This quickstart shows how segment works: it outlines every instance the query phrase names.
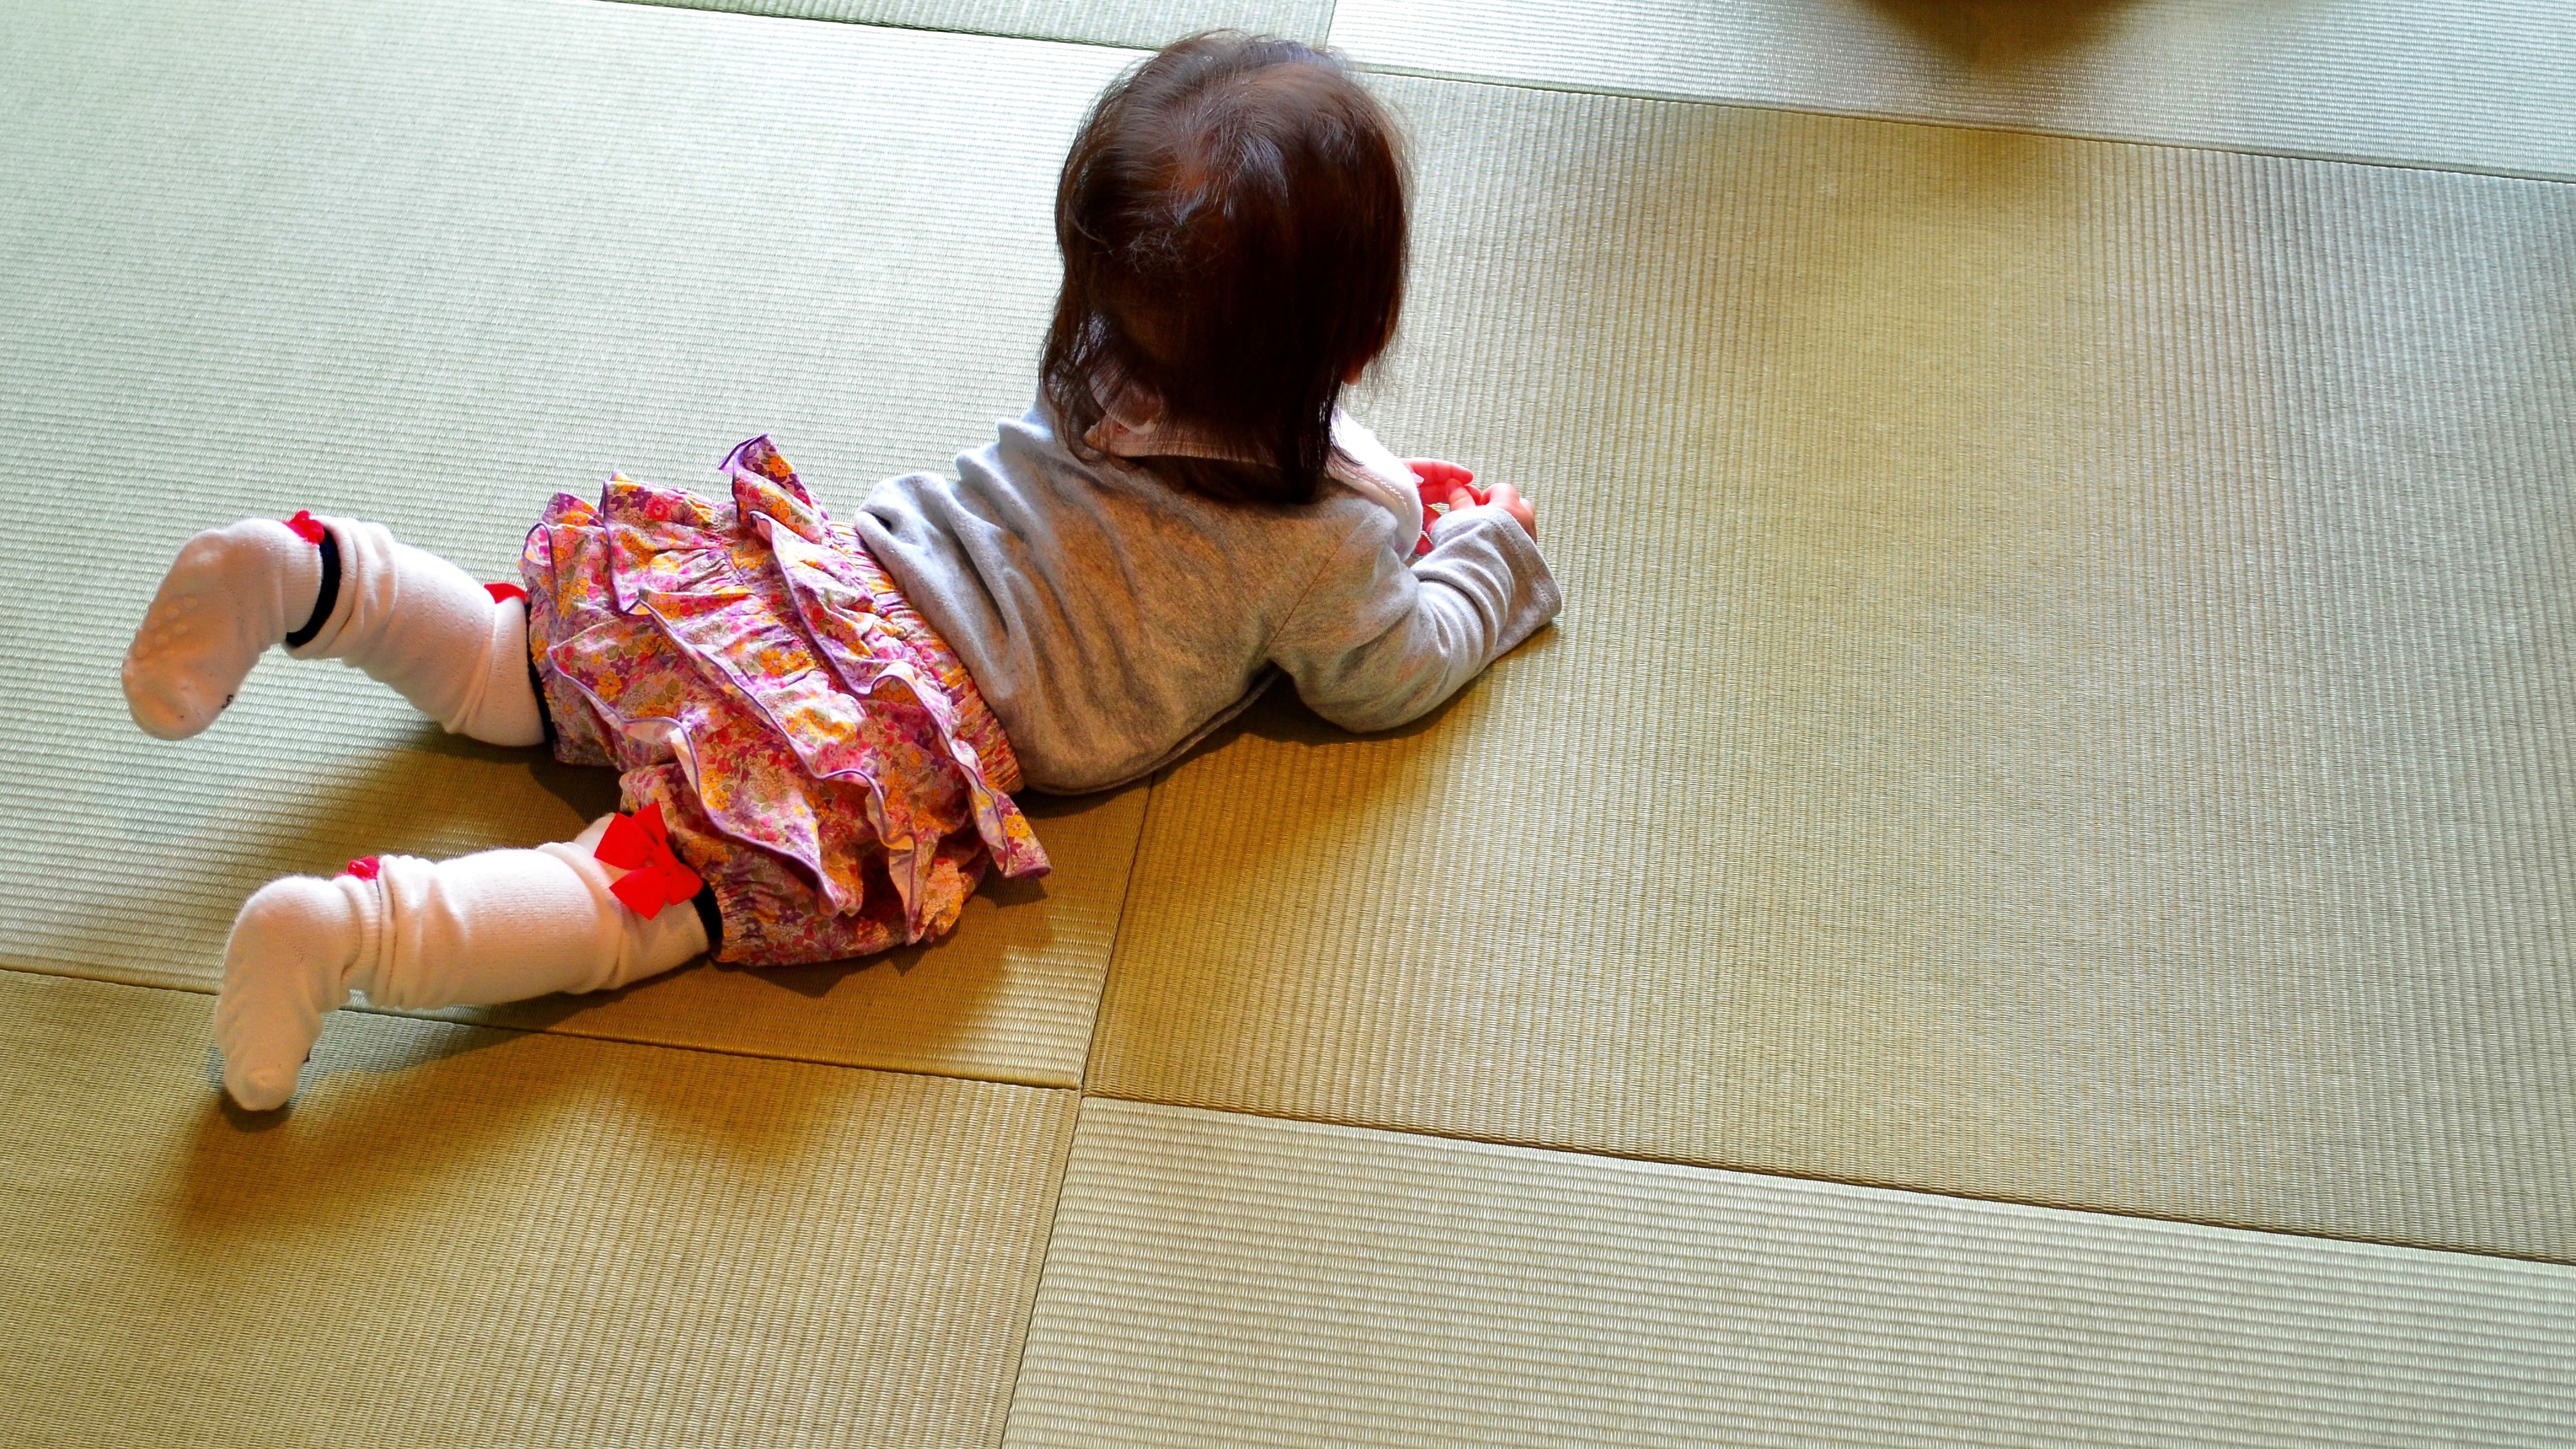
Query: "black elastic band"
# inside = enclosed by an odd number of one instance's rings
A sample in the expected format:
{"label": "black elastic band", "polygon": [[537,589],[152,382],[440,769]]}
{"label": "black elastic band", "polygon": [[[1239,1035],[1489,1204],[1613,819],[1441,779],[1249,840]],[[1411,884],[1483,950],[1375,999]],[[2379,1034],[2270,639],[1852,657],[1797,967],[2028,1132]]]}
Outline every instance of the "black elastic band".
{"label": "black elastic band", "polygon": [[709,885],[703,885],[691,899],[691,905],[695,908],[703,927],[707,942],[707,956],[714,958],[722,946],[722,918],[713,887]]}
{"label": "black elastic band", "polygon": [[327,622],[335,606],[340,583],[340,560],[334,537],[326,528],[317,543],[321,561],[321,581],[312,615],[302,627],[287,635],[283,642],[288,649],[300,648],[312,641]]}
{"label": "black elastic band", "polygon": [[528,664],[528,679],[540,718],[543,745],[550,753],[556,750],[559,738],[547,699],[544,683],[532,649]]}

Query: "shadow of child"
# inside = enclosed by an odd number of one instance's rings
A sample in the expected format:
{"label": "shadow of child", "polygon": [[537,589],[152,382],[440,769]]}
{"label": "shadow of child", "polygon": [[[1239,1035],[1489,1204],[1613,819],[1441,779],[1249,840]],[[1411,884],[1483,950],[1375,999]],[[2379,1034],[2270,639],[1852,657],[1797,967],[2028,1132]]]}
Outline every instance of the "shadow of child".
{"label": "shadow of child", "polygon": [[361,1012],[341,1012],[330,1020],[293,1102],[273,1112],[245,1113],[218,1092],[220,1069],[210,1048],[206,1103],[186,1131],[173,1227],[189,1237],[354,1228],[386,1213],[400,1215],[417,1192],[480,1187],[507,1199],[512,1176],[553,1170],[518,1150],[596,1131],[639,1133],[689,1142],[745,1164],[794,1159],[814,1151],[817,1140],[851,1130],[832,1105],[844,1095],[806,1064],[687,1052]]}

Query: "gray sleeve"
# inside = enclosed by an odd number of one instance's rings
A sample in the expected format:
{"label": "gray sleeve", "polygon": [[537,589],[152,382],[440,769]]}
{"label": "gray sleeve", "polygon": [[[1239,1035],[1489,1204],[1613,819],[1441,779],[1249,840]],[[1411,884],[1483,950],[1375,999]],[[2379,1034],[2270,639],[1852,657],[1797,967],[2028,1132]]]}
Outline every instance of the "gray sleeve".
{"label": "gray sleeve", "polygon": [[1305,703],[1330,721],[1357,732],[1393,728],[1431,711],[1488,666],[1554,618],[1562,606],[1558,588],[1533,539],[1500,507],[1482,506],[1453,511],[1434,525],[1432,551],[1412,566],[1398,553],[1393,524],[1375,508],[1328,559],[1273,642],[1269,657],[1289,675]]}

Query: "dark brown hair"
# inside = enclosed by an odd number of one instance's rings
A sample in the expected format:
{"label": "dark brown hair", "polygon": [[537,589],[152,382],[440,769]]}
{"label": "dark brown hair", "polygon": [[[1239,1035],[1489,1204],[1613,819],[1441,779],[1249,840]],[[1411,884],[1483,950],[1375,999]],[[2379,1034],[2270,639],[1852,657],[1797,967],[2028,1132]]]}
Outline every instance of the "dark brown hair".
{"label": "dark brown hair", "polygon": [[1042,391],[1069,446],[1089,456],[1084,435],[1130,385],[1162,403],[1164,420],[1241,462],[1161,455],[1141,463],[1170,482],[1221,498],[1280,503],[1311,502],[1331,454],[1330,415],[1346,376],[1375,358],[1392,339],[1402,298],[1408,244],[1406,171],[1399,137],[1389,116],[1333,55],[1292,41],[1212,31],[1173,44],[1112,85],[1095,104],[1062,169],[1055,221],[1066,273],[1041,361]]}

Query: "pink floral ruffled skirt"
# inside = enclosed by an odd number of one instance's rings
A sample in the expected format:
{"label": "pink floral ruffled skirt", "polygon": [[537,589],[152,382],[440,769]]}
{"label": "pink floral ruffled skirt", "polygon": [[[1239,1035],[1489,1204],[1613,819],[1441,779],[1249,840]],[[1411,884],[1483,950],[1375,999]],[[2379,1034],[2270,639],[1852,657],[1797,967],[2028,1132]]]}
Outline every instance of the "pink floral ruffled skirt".
{"label": "pink floral ruffled skirt", "polygon": [[722,466],[732,483],[731,504],[611,476],[596,505],[558,493],[523,549],[531,651],[561,760],[619,769],[625,810],[659,804],[676,854],[709,884],[721,926],[716,959],[747,965],[781,965],[859,956],[947,933],[989,865],[1014,878],[1045,872],[1047,859],[1010,795],[1020,776],[1007,739],[956,656],[909,604],[850,529],[831,521],[764,437],[739,446]]}

